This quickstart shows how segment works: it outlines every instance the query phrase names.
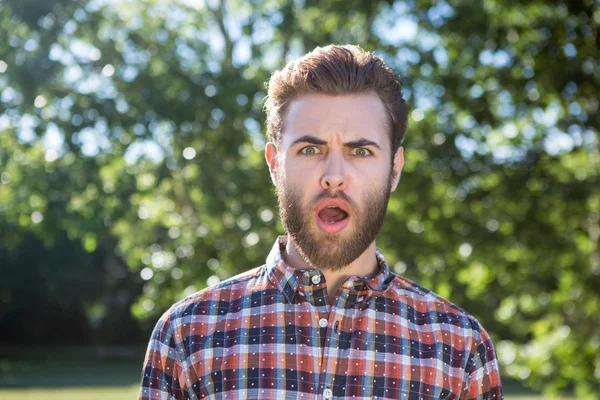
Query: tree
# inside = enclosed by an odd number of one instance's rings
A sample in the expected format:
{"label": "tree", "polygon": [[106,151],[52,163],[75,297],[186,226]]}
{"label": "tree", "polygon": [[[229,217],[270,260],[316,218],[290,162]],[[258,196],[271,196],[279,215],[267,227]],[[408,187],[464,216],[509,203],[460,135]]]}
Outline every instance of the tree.
{"label": "tree", "polygon": [[[102,255],[98,293],[83,300],[89,318],[100,321],[109,314],[106,295],[122,285],[130,298],[138,295],[136,280],[144,289],[132,309],[134,317],[149,322],[177,299],[238,272],[261,264],[281,227],[277,224],[275,199],[263,159],[263,83],[285,60],[329,42],[356,42],[384,57],[400,74],[412,112],[406,142],[406,164],[398,191],[391,198],[387,221],[378,241],[396,270],[473,312],[494,336],[505,373],[551,391],[561,391],[574,382],[579,398],[597,391],[600,378],[600,295],[599,210],[598,90],[600,83],[597,4],[592,1],[542,2],[383,1],[379,2],[291,0],[266,2],[218,1],[161,1],[126,3],[109,1],[29,2],[8,1],[0,11],[0,219],[2,251],[12,259],[31,233],[52,248],[64,233],[92,254]],[[2,281],[0,289],[14,311],[15,281]],[[40,274],[40,261],[30,261],[26,270]],[[89,274],[91,265],[87,262],[72,273]]]}

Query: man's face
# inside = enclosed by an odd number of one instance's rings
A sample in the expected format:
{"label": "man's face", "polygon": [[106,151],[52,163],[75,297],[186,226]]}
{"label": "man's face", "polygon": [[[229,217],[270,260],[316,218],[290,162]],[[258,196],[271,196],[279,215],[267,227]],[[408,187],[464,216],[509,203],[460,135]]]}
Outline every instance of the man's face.
{"label": "man's face", "polygon": [[332,96],[321,94],[299,96],[291,102],[284,117],[284,130],[278,150],[274,144],[267,144],[267,158],[277,189],[283,225],[296,244],[301,255],[310,264],[321,269],[339,270],[359,257],[374,240],[383,222],[390,193],[397,185],[403,162],[403,149],[398,149],[391,164],[391,149],[388,134],[386,110],[380,99],[375,94]]}

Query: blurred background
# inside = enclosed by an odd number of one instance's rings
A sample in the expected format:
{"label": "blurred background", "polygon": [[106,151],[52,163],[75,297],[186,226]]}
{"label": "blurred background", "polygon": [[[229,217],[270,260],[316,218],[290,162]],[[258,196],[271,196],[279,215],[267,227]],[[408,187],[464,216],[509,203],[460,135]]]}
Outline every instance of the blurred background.
{"label": "blurred background", "polygon": [[494,337],[508,399],[595,398],[600,391],[600,187],[599,110],[600,74],[600,1],[486,1],[196,0],[119,1],[115,0],[3,0],[0,4],[0,398],[121,399],[136,397],[145,346],[155,321],[173,302],[237,273],[261,265],[281,228],[275,198],[263,156],[265,82],[274,70],[319,45],[356,43],[384,58],[401,77],[411,113],[405,144],[406,163],[398,190],[393,195],[378,243],[395,271],[431,289],[473,313]]}

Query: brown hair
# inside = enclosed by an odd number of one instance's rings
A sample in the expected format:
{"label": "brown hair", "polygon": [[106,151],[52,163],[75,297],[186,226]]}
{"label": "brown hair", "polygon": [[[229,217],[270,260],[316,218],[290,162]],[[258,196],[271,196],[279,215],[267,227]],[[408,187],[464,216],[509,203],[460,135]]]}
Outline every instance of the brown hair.
{"label": "brown hair", "polygon": [[407,122],[407,108],[401,92],[401,84],[395,73],[381,58],[354,45],[330,45],[326,47],[317,47],[311,52],[296,60],[289,62],[282,70],[274,72],[268,83],[268,94],[265,105],[267,117],[267,139],[279,145],[283,129],[283,117],[290,102],[296,97],[303,94],[316,93],[339,95],[371,92],[377,95],[383,103],[390,118],[390,141],[393,155],[400,146],[405,134]]}

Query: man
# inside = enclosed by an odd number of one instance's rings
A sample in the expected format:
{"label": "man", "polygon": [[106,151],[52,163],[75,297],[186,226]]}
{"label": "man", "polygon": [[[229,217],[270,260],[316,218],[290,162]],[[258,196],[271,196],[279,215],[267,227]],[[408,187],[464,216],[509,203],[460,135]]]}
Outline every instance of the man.
{"label": "man", "polygon": [[270,78],[267,103],[267,133],[266,158],[278,195],[281,220],[289,236],[279,237],[264,265],[206,289],[174,305],[158,322],[149,344],[142,376],[141,399],[320,399],[344,398],[375,399],[502,399],[502,392],[494,348],[486,331],[465,311],[418,285],[392,273],[374,242],[383,221],[390,193],[397,187],[404,160],[402,144],[408,114],[395,73],[378,57],[355,46],[330,46],[318,49],[291,63]]}

